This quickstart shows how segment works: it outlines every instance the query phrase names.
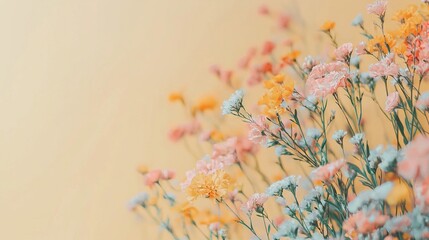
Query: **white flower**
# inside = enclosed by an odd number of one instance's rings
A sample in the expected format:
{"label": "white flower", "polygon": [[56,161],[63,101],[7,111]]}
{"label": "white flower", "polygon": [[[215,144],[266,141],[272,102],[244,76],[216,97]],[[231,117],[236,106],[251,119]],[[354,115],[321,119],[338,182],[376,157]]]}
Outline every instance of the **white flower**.
{"label": "white flower", "polygon": [[315,96],[311,95],[309,95],[302,103],[304,107],[308,108],[310,111],[314,111],[316,110],[317,98]]}
{"label": "white flower", "polygon": [[299,224],[296,220],[292,219],[291,220],[285,221],[279,226],[278,231],[274,234],[273,235],[273,239],[277,240],[283,237],[288,237],[292,239],[295,239],[297,236],[299,225]]}
{"label": "white flower", "polygon": [[130,200],[128,204],[128,208],[131,210],[137,207],[137,206],[141,206],[145,207],[146,204],[149,198],[149,194],[145,192],[143,192],[138,194]]}
{"label": "white flower", "polygon": [[298,182],[300,178],[298,175],[298,177],[294,176],[289,176],[285,178],[272,184],[267,188],[266,193],[271,196],[281,196],[283,191],[284,190],[295,191],[296,187],[298,186]]}
{"label": "white flower", "polygon": [[315,128],[308,128],[307,131],[307,137],[311,139],[316,139],[320,138],[321,134],[321,131],[319,129]]}
{"label": "white flower", "polygon": [[280,157],[280,156],[284,155],[286,150],[284,146],[280,145],[279,147],[278,145],[275,149],[275,152],[276,156]]}
{"label": "white flower", "polygon": [[395,170],[396,168],[397,162],[399,162],[402,158],[402,153],[391,146],[389,146],[384,152],[381,156],[381,158],[382,162],[379,165],[379,167],[383,170],[387,172],[391,172]]}
{"label": "white flower", "polygon": [[363,206],[367,204],[372,201],[381,201],[386,199],[388,195],[391,191],[393,187],[393,183],[391,182],[387,182],[371,190],[367,190],[360,192],[354,200],[348,204],[348,209],[353,213],[355,212]]}
{"label": "white flower", "polygon": [[360,57],[358,56],[352,56],[350,60],[350,63],[357,68],[359,67],[360,63]]}
{"label": "white flower", "polygon": [[343,130],[338,130],[333,134],[332,138],[338,143],[341,144],[343,139],[347,134],[347,132]]}
{"label": "white flower", "polygon": [[352,24],[354,26],[358,26],[362,24],[363,22],[363,18],[361,14],[359,14],[353,19]]}
{"label": "white flower", "polygon": [[357,145],[361,143],[364,137],[364,133],[356,133],[350,140],[350,142]]}
{"label": "white flower", "polygon": [[375,169],[379,163],[381,159],[382,150],[382,146],[380,145],[374,149],[370,150],[370,153],[368,159],[369,163],[371,168]]}
{"label": "white flower", "polygon": [[240,90],[237,90],[232,94],[228,100],[224,101],[221,108],[222,110],[222,114],[225,115],[230,114],[234,112],[238,112],[240,110],[242,102],[244,96],[244,92],[242,89],[238,89]]}

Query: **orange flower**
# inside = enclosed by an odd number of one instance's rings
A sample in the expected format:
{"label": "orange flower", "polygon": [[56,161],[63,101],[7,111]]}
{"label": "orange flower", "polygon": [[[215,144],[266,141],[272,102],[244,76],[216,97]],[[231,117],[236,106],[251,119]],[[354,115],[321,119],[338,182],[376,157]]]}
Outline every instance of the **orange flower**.
{"label": "orange flower", "polygon": [[213,130],[210,134],[210,139],[216,142],[217,142],[221,141],[225,139],[224,135],[219,131],[217,130]]}
{"label": "orange flower", "polygon": [[144,174],[148,173],[149,169],[146,165],[140,165],[139,167],[138,165],[137,171],[142,174]]}
{"label": "orange flower", "polygon": [[191,220],[195,219],[195,218],[199,212],[197,208],[191,205],[187,202],[183,203],[184,204],[179,205],[178,209],[181,214],[186,218]]}
{"label": "orange flower", "polygon": [[287,64],[291,64],[296,61],[296,59],[300,56],[301,52],[296,50],[295,50],[291,52],[282,57],[283,62]]}
{"label": "orange flower", "polygon": [[208,175],[203,173],[199,173],[192,179],[191,183],[187,189],[187,192],[191,200],[195,199],[199,197],[203,197],[215,200],[221,200],[225,196],[226,196],[228,192],[233,186],[232,186],[234,182],[231,176],[222,170],[218,170],[214,173]]}
{"label": "orange flower", "polygon": [[197,112],[204,112],[208,110],[212,110],[216,107],[218,103],[215,97],[211,96],[205,96],[198,101],[197,104],[194,105],[192,109],[192,113],[193,115]]}
{"label": "orange flower", "polygon": [[320,29],[323,31],[328,32],[332,30],[335,26],[336,25],[335,22],[331,21],[326,21],[321,27]]}
{"label": "orange flower", "polygon": [[168,98],[170,102],[174,102],[178,101],[184,103],[184,98],[182,93],[178,92],[174,92],[170,93]]}
{"label": "orange flower", "polygon": [[262,96],[263,97],[259,100],[258,104],[265,105],[264,113],[268,116],[272,117],[276,116],[276,113],[282,114],[286,110],[281,106],[284,100],[288,100],[292,94],[294,90],[294,82],[290,79],[286,79],[284,75],[280,74],[275,76],[271,79],[264,82],[264,87],[269,90]]}
{"label": "orange flower", "polygon": [[368,41],[367,48],[366,48],[369,52],[373,53],[377,51],[380,51],[384,53],[388,53],[390,48],[392,51],[396,43],[396,40],[391,33],[388,33],[383,36],[383,35],[376,36],[372,39]]}

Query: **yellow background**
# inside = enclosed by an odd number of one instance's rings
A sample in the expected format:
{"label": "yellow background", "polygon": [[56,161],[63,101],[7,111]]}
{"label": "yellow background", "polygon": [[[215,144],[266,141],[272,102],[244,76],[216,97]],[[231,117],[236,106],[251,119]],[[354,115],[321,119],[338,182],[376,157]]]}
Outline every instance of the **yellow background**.
{"label": "yellow background", "polygon": [[[349,24],[358,12],[365,13],[366,0],[299,0],[292,1],[230,0],[39,0],[0,1],[0,239],[23,240],[74,240],[153,239],[154,227],[131,214],[125,207],[128,199],[143,188],[142,180],[135,170],[138,165],[144,163],[152,167],[168,167],[183,170],[191,165],[192,161],[187,161],[188,155],[182,147],[168,142],[166,136],[169,127],[182,117],[180,109],[167,103],[166,96],[169,91],[179,89],[196,96],[210,90],[215,81],[206,69],[215,62],[231,68],[250,46],[260,45],[275,30],[270,20],[259,17],[256,11],[260,3],[282,7],[287,2],[295,2],[307,24],[307,31],[312,33],[326,20],[336,20],[340,43],[347,39],[356,40],[359,35]],[[419,1],[391,0],[394,7]]]}

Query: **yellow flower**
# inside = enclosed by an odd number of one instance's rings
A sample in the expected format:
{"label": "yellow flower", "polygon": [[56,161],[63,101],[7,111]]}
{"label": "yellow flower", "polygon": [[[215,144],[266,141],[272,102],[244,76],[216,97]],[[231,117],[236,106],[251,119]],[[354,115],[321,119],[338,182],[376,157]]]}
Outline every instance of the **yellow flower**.
{"label": "yellow flower", "polygon": [[184,204],[179,205],[179,209],[178,209],[181,214],[186,218],[191,220],[195,219],[199,212],[197,208],[191,205],[187,202],[183,203]]}
{"label": "yellow flower", "polygon": [[281,114],[285,112],[285,109],[281,106],[283,102],[289,99],[292,94],[294,90],[294,82],[290,79],[286,79],[284,75],[280,74],[275,76],[271,79],[264,82],[264,87],[268,90],[261,98],[257,104],[265,105],[264,113],[268,116],[273,118],[277,113]]}
{"label": "yellow flower", "polygon": [[207,198],[215,200],[221,200],[228,192],[233,186],[232,186],[234,182],[231,176],[222,170],[218,170],[212,174],[207,174],[199,173],[192,179],[191,183],[187,189],[187,192],[191,200],[201,197]]}
{"label": "yellow flower", "polygon": [[174,92],[170,93],[168,98],[170,102],[173,102],[178,101],[184,103],[184,98],[182,93],[178,92]]}
{"label": "yellow flower", "polygon": [[412,199],[411,200],[412,193],[410,187],[404,182],[399,180],[395,180],[397,181],[394,181],[394,186],[392,190],[389,194],[386,200],[389,205],[391,206],[395,206],[403,202],[410,203]]}
{"label": "yellow flower", "polygon": [[192,112],[193,116],[196,112],[203,112],[209,110],[213,110],[217,105],[217,101],[215,97],[211,96],[206,96],[202,98],[192,107]]}
{"label": "yellow flower", "polygon": [[396,43],[396,40],[391,33],[386,33],[383,37],[383,35],[376,36],[372,39],[368,41],[367,48],[366,48],[369,52],[373,53],[379,51],[383,52],[384,53],[388,53],[388,49],[393,50],[394,47]]}
{"label": "yellow flower", "polygon": [[142,174],[146,174],[149,170],[149,168],[145,165],[140,165],[137,169],[138,172]]}
{"label": "yellow flower", "polygon": [[335,26],[336,25],[335,22],[331,21],[326,21],[321,27],[320,29],[323,31],[326,31],[327,32],[332,30]]}

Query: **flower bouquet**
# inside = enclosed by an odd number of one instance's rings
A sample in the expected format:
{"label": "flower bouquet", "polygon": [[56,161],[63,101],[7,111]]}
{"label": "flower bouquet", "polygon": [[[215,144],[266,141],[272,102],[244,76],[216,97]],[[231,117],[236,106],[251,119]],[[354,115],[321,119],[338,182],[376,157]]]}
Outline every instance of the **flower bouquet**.
{"label": "flower bouquet", "polygon": [[[250,48],[235,71],[213,66],[211,71],[232,94],[221,104],[221,114],[212,116],[207,120],[206,112],[219,109],[216,98],[208,96],[193,104],[179,92],[170,94],[169,100],[181,104],[189,115],[189,121],[170,130],[169,137],[173,142],[183,142],[196,160],[195,168],[187,171],[185,177],[174,180],[176,171],[141,168],[147,190],[130,200],[130,209],[150,218],[174,239],[429,239],[429,91],[426,91],[429,67],[429,2],[425,1],[419,5],[412,5],[395,13],[388,14],[388,1],[379,0],[368,5],[367,10],[374,22],[368,25],[359,14],[352,23],[362,34],[363,41],[356,43],[338,43],[336,39],[335,23],[328,21],[319,29],[331,43],[328,53],[302,58],[301,53],[307,50],[289,39],[282,41],[267,41],[259,48]],[[259,10],[260,14],[276,19],[280,29],[290,35],[297,33],[293,30],[294,18],[263,5]],[[257,95],[258,101],[253,100],[251,95],[259,90]],[[385,25],[394,22],[391,30]],[[375,27],[371,32],[367,25]],[[189,144],[192,137],[195,144]]]}

